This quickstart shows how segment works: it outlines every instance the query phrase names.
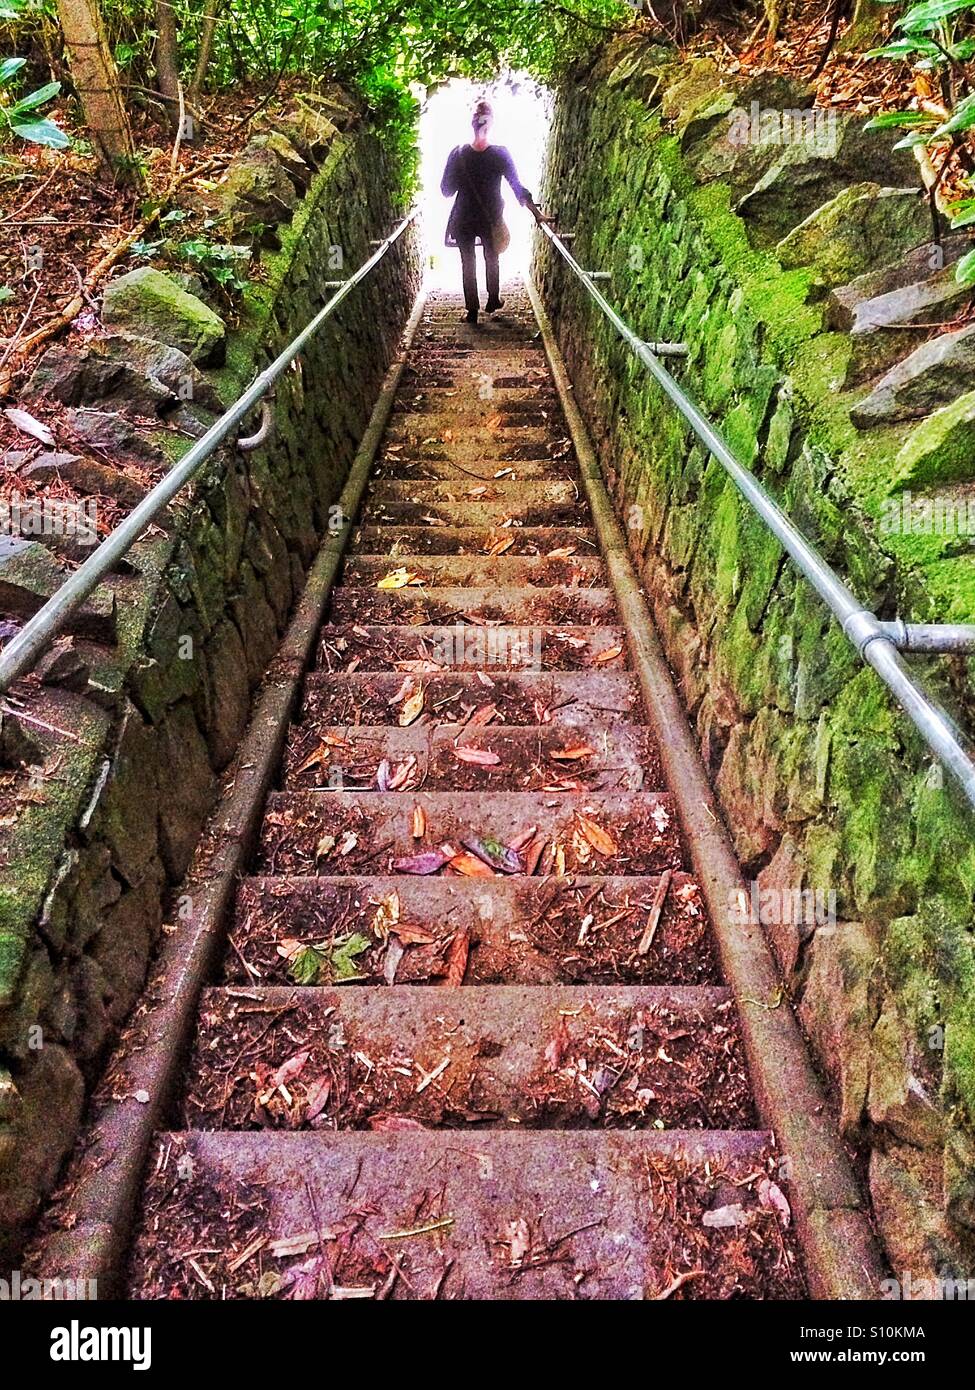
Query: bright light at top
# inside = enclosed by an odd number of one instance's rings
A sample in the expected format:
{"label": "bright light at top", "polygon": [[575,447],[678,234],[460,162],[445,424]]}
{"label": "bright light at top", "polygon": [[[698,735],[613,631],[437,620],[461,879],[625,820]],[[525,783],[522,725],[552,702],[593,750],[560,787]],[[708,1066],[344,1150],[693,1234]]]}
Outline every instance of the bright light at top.
{"label": "bright light at top", "polygon": [[[440,184],[447,158],[454,147],[472,140],[471,115],[476,101],[485,97],[494,107],[494,121],[489,138],[491,143],[508,147],[522,183],[538,201],[549,122],[548,97],[531,78],[513,74],[486,85],[456,78],[435,91],[426,101],[420,120],[421,160],[421,185],[420,202],[426,246],[427,283],[460,289],[460,257],[456,248],[444,246],[445,229],[452,200],[441,195]],[[502,283],[528,271],[534,225],[531,214],[517,203],[506,181],[501,187],[505,197],[505,220],[511,232],[511,245],[501,258]],[[484,296],[483,263],[479,247],[477,253],[479,285]]]}

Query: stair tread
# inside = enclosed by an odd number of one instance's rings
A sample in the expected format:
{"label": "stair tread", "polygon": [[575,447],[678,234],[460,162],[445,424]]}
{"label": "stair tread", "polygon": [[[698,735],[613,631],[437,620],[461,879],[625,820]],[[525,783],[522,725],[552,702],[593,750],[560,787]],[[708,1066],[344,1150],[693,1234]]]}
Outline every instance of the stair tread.
{"label": "stair tread", "polygon": [[[373,927],[383,902],[434,939],[430,944],[407,944],[395,978],[405,984],[443,983],[454,933],[469,932],[470,949],[465,977],[467,984],[516,985],[581,984],[615,986],[625,982],[669,985],[718,983],[720,975],[700,887],[692,875],[676,870],[672,875],[653,943],[643,956],[636,950],[657,895],[660,876],[514,875],[474,881],[453,875],[418,876],[373,874],[326,877],[290,875],[245,878],[239,890],[233,935],[234,949],[225,957],[224,978],[229,981],[271,984],[289,981],[287,954],[278,949],[284,937],[312,945],[355,931],[376,942],[356,963],[365,983],[383,981],[387,954]],[[593,922],[582,931],[587,915]]]}
{"label": "stair tread", "polygon": [[[462,986],[420,990],[395,984],[390,987],[212,988],[203,993],[196,1045],[189,1064],[182,1117],[189,1129],[371,1128],[377,1116],[407,1115],[429,1126],[486,1127],[749,1129],[755,1125],[737,1016],[727,988]],[[283,1066],[289,1071],[280,1086],[274,1078]]]}
{"label": "stair tread", "polygon": [[438,670],[479,670],[491,675],[512,670],[542,671],[625,668],[627,656],[624,632],[621,627],[564,623],[532,626],[496,625],[412,625],[345,623],[324,627],[318,645],[318,667],[330,670],[347,668],[354,660],[362,671],[403,671],[430,675]]}
{"label": "stair tread", "polygon": [[[330,1258],[332,1284],[373,1297],[388,1281],[393,1252],[400,1272],[387,1288],[392,1299],[652,1298],[667,1292],[680,1272],[707,1271],[683,1286],[694,1297],[728,1296],[741,1286],[742,1268],[729,1268],[724,1253],[734,1232],[704,1225],[705,1213],[732,1193],[751,1223],[775,1241],[775,1216],[759,1202],[758,1183],[773,1164],[767,1132],[599,1131],[579,1133],[497,1131],[460,1136],[453,1131],[247,1133],[161,1133],[150,1157],[146,1217],[134,1252],[134,1275],[143,1297],[245,1296],[265,1271],[287,1283],[266,1289],[287,1296],[321,1297],[326,1282],[315,1259],[324,1245]],[[747,1297],[800,1297],[801,1285],[791,1250],[753,1271]]]}

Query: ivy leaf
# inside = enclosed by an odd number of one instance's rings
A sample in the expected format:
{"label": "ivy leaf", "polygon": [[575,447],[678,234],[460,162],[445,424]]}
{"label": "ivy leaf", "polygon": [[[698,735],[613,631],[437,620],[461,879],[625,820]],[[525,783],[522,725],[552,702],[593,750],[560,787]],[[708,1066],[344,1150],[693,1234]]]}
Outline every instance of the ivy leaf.
{"label": "ivy leaf", "polygon": [[298,951],[290,962],[288,970],[289,977],[297,984],[303,986],[318,985],[323,968],[328,964],[328,958],[326,954],[315,947],[307,946]]}

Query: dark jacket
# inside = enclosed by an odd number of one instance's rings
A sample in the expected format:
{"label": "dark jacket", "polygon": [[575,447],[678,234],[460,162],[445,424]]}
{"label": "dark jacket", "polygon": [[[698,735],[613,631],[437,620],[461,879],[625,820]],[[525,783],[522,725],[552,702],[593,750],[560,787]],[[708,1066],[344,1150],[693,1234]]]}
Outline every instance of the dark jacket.
{"label": "dark jacket", "polygon": [[511,155],[505,147],[489,146],[481,152],[469,145],[455,147],[448,158],[441,185],[444,196],[457,195],[448,219],[446,240],[448,245],[456,244],[458,239],[489,236],[493,225],[502,216],[503,208],[501,181],[506,178],[519,202],[523,203],[531,196],[520,182]]}

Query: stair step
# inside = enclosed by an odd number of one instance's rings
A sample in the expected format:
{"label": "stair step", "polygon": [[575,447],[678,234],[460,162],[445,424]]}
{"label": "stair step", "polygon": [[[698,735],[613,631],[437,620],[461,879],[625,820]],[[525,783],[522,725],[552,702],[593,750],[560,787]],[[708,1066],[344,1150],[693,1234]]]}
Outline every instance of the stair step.
{"label": "stair step", "polygon": [[500,527],[516,518],[519,526],[567,527],[583,525],[589,513],[581,501],[550,501],[546,484],[520,483],[513,486],[536,489],[534,499],[525,498],[497,499],[469,498],[462,501],[426,500],[421,506],[412,500],[382,501],[366,498],[360,521],[364,526],[473,527],[487,529]]}
{"label": "stair step", "polygon": [[425,416],[400,416],[392,422],[385,439],[385,448],[400,443],[417,457],[480,457],[486,459],[498,459],[545,456],[547,446],[560,437],[548,424],[533,427],[519,426],[505,431],[483,427],[458,427],[458,435],[454,434],[455,422],[450,416],[440,417],[442,431],[437,433],[436,422]]}
{"label": "stair step", "polygon": [[547,480],[578,483],[581,477],[577,464],[571,457],[557,458],[546,457],[518,459],[505,463],[494,460],[477,460],[461,465],[451,459],[416,459],[391,450],[381,457],[373,474],[375,480],[424,481],[443,481],[471,488],[493,484],[499,472],[510,481],[536,481]]}
{"label": "stair step", "polygon": [[394,569],[405,567],[413,578],[432,588],[472,588],[489,586],[494,589],[503,588],[592,586],[605,584],[605,567],[598,557],[590,553],[551,558],[545,555],[519,556],[508,553],[501,556],[477,555],[447,555],[394,561],[387,555],[352,555],[346,560],[341,581],[343,586],[357,585],[374,587]]}
{"label": "stair step", "polygon": [[233,934],[234,950],[226,956],[224,978],[235,983],[284,984],[291,980],[287,947],[279,951],[281,940],[320,945],[351,933],[361,933],[374,944],[355,960],[364,984],[383,982],[388,950],[374,926],[382,903],[390,910],[434,940],[407,942],[395,975],[399,984],[443,983],[454,933],[469,933],[470,948],[465,982],[472,985],[617,984],[714,984],[720,978],[701,892],[693,876],[673,872],[653,943],[644,955],[636,953],[661,881],[656,877],[544,877],[508,876],[474,881],[452,875],[423,878],[405,875],[249,878],[240,887]]}
{"label": "stair step", "polygon": [[[533,830],[559,855],[555,865],[568,873],[651,874],[683,866],[683,855],[671,793],[646,792],[615,793],[561,792],[556,797],[545,793],[492,791],[388,793],[382,792],[274,792],[268,799],[258,860],[258,873],[348,875],[369,872],[402,872],[392,867],[394,861],[412,858],[447,843],[459,851],[462,839],[476,837],[509,843]],[[416,807],[425,815],[426,827],[422,838],[413,836],[413,823]],[[541,861],[540,872],[548,872],[547,850]]]}
{"label": "stair step", "polygon": [[563,481],[513,481],[507,478],[478,482],[466,476],[458,480],[380,480],[372,483],[367,494],[369,503],[408,502],[425,509],[430,502],[503,502],[509,511],[516,507],[545,503],[574,506],[579,502],[580,490],[574,483]]}
{"label": "stair step", "polygon": [[359,525],[351,536],[351,553],[384,556],[396,561],[421,555],[482,554],[505,546],[504,555],[511,556],[550,555],[552,550],[570,548],[579,554],[598,556],[594,530],[585,526],[496,527],[467,525],[435,527],[393,524],[389,525]]}
{"label": "stair step", "polygon": [[[644,1299],[670,1294],[683,1273],[681,1296],[704,1299],[735,1296],[759,1299],[802,1297],[796,1254],[758,1193],[761,1177],[775,1170],[769,1135],[761,1131],[687,1131],[495,1132],[468,1134],[407,1130],[370,1133],[163,1133],[149,1157],[145,1219],[134,1250],[133,1281],[141,1298],[234,1298],[261,1293],[286,1298],[380,1296],[401,1299]],[[703,1224],[709,1209],[738,1205],[748,1223],[744,1230]]]}
{"label": "stair step", "polygon": [[[408,585],[394,590],[341,585],[332,591],[329,623],[436,625],[459,624],[463,619],[475,626],[499,623],[524,627],[568,623],[575,625],[610,625],[618,614],[611,590],[576,586],[484,586],[479,587],[424,587]],[[391,564],[388,574],[399,567]]]}
{"label": "stair step", "polygon": [[353,661],[365,671],[416,671],[417,665],[423,663],[422,673],[450,670],[483,671],[490,675],[509,670],[540,671],[625,668],[627,663],[626,638],[621,628],[563,624],[552,628],[468,625],[440,626],[396,626],[357,624],[332,624],[321,632],[317,664],[327,670],[348,670]]}
{"label": "stair step", "polygon": [[[406,1116],[433,1127],[621,1128],[748,1129],[755,1124],[736,1013],[728,989],[700,987],[469,987],[420,990],[395,985],[391,988],[207,989],[201,1001],[200,1023],[184,1096],[183,1122],[189,1129],[365,1129],[390,1116]],[[271,1078],[290,1061],[290,1074],[279,1085]]]}
{"label": "stair step", "polygon": [[[409,764],[411,771],[401,790],[405,794],[420,784],[427,790],[528,790],[553,792],[567,788],[608,791],[634,791],[662,786],[660,760],[651,730],[638,725],[609,724],[594,719],[572,731],[571,737],[559,726],[509,727],[499,724],[462,729],[428,727],[295,725],[291,730],[285,758],[284,787],[289,790],[376,788],[383,763],[389,776]],[[484,765],[463,760],[472,750],[493,756],[497,762]]]}
{"label": "stair step", "polygon": [[[426,712],[431,718],[444,725],[466,721],[470,713],[493,704],[506,726],[547,724],[564,729],[581,727],[592,719],[615,715],[641,723],[641,699],[635,675],[619,670],[594,670],[581,673],[573,672],[485,674],[464,672],[417,677],[424,690]],[[302,720],[323,725],[339,725],[396,723],[405,698],[403,673],[328,673],[317,671],[307,676]]]}

